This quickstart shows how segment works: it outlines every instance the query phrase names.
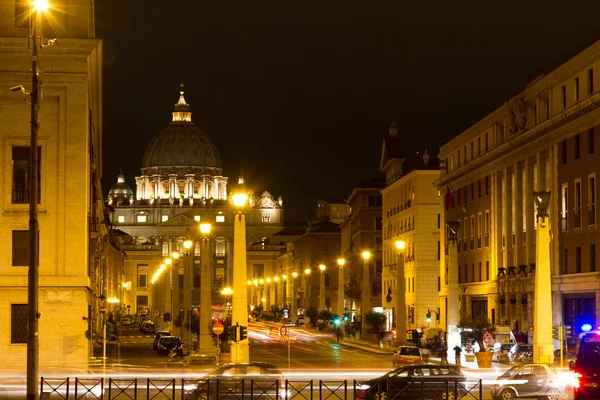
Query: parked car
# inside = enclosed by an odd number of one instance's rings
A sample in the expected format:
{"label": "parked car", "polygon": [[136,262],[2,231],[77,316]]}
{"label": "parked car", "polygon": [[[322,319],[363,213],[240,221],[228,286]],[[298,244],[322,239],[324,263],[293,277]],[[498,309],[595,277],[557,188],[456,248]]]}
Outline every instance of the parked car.
{"label": "parked car", "polygon": [[418,394],[419,398],[452,399],[460,398],[466,394],[466,378],[458,367],[450,365],[412,365],[398,368],[380,377],[357,384],[356,393],[356,398],[366,400],[391,399],[412,399],[414,394]]}
{"label": "parked car", "polygon": [[159,339],[163,336],[170,336],[170,332],[168,331],[156,331],[154,335],[153,345],[152,349],[157,351]]}
{"label": "parked car", "polygon": [[171,350],[181,345],[181,341],[179,337],[171,336],[161,336],[157,344],[157,355],[168,355]]}
{"label": "parked car", "polygon": [[280,400],[286,398],[285,385],[285,377],[275,364],[264,362],[248,362],[250,363],[226,364],[222,365],[208,372],[198,384],[184,388],[184,398],[192,400],[211,398],[217,398],[216,393],[226,394],[230,397],[239,399],[244,398],[251,399],[251,395],[277,400],[278,395]]}
{"label": "parked car", "polygon": [[516,343],[510,349],[508,353],[508,361],[512,363],[514,362],[527,363],[531,363],[533,360],[532,356],[533,348],[532,344]]}
{"label": "parked car", "polygon": [[135,321],[133,317],[129,315],[125,315],[123,316],[122,316],[120,321],[122,326],[129,326],[135,323]]}
{"label": "parked car", "polygon": [[397,349],[393,354],[393,365],[395,366],[399,364],[401,365],[412,364],[422,364],[422,358],[420,350],[418,347],[410,345],[400,345]]}
{"label": "parked car", "polygon": [[494,346],[494,353],[492,357],[492,361],[495,362],[507,362],[509,361],[508,356],[508,354],[513,344],[509,343],[496,343]]}
{"label": "parked car", "polygon": [[156,332],[156,328],[153,322],[149,321],[144,321],[140,326],[140,331],[145,334],[151,333],[155,333]]}
{"label": "parked car", "polygon": [[[576,350],[574,349],[567,349],[563,350],[563,365],[567,366],[575,362],[577,357]],[[560,367],[560,349],[556,349],[554,352],[554,363],[555,365]]]}
{"label": "parked car", "polygon": [[146,321],[150,321],[151,319],[148,315],[144,314],[142,314],[139,318],[139,322],[138,322],[141,329],[141,325]]}
{"label": "parked car", "polygon": [[600,331],[592,331],[581,335],[577,357],[573,368],[574,376],[574,400],[600,399],[600,374],[598,366],[600,365]]}
{"label": "parked car", "polygon": [[498,377],[495,384],[491,385],[490,394],[494,400],[509,400],[517,398],[541,398],[551,400],[558,400],[562,390],[559,383],[555,369],[544,364],[526,364],[514,366]]}

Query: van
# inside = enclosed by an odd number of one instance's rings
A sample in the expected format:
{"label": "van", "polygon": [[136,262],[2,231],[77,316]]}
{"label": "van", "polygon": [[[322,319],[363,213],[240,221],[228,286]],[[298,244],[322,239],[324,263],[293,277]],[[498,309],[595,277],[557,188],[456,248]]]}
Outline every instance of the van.
{"label": "van", "polygon": [[600,364],[600,331],[591,331],[580,335],[579,347],[574,367],[574,400],[593,399],[600,399],[600,375],[597,371]]}

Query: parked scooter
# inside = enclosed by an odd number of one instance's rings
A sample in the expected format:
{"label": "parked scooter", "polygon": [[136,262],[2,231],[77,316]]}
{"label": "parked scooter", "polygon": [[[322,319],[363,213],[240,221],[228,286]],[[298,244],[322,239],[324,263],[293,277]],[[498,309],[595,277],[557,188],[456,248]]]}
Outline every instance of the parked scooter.
{"label": "parked scooter", "polygon": [[189,355],[190,353],[189,351],[186,353],[183,352],[183,346],[182,348],[183,343],[180,344],[180,345],[172,349],[169,354],[169,361],[185,361]]}

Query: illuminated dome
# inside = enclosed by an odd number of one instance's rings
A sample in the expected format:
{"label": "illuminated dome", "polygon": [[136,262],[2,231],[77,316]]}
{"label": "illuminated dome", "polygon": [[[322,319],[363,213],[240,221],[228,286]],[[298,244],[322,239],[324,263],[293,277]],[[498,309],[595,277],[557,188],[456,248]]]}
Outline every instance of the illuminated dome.
{"label": "illuminated dome", "polygon": [[133,192],[129,185],[125,181],[124,175],[121,172],[118,176],[117,183],[113,185],[109,191],[109,197],[116,198],[123,198],[128,199],[133,196]]}
{"label": "illuminated dome", "polygon": [[141,171],[143,175],[192,174],[198,174],[216,176],[220,176],[222,172],[221,162],[217,149],[206,133],[195,126],[191,119],[191,114],[189,107],[184,98],[183,86],[182,84],[179,101],[175,106],[172,115],[172,122],[155,137],[148,146],[143,159]]}

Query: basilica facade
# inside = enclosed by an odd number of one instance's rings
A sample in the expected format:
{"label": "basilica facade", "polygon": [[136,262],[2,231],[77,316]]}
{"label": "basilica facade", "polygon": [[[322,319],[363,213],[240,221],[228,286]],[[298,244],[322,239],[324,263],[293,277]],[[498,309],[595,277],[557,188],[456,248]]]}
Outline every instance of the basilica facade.
{"label": "basilica facade", "polygon": [[[220,292],[231,284],[233,279],[233,238],[234,208],[228,186],[229,180],[223,173],[219,153],[208,135],[192,123],[190,107],[186,102],[182,88],[178,102],[174,106],[171,123],[150,141],[142,161],[141,175],[135,178],[135,191],[128,186],[123,175],[119,175],[117,182],[110,190],[107,198],[112,226],[128,235],[123,248],[126,254],[123,286],[127,288],[121,295],[122,311],[133,313],[149,311],[158,326],[171,329],[175,319],[185,326],[190,321],[190,313],[199,307],[202,257],[207,257],[210,270],[212,302],[225,305],[230,298]],[[245,209],[247,230],[247,277],[275,275],[276,257],[280,252],[282,244],[271,242],[271,236],[283,228],[283,206],[281,197],[275,199],[267,190],[255,194],[250,191],[249,202]],[[204,237],[210,240],[210,252],[202,255],[200,242]],[[211,224],[211,230],[208,235],[200,233],[199,224]],[[165,273],[159,273],[167,258],[171,258],[172,262]],[[185,241],[192,244],[189,248],[184,247]],[[179,258],[174,258],[173,253],[179,254]],[[246,182],[249,189],[252,182]],[[171,319],[164,317],[170,313]]]}

